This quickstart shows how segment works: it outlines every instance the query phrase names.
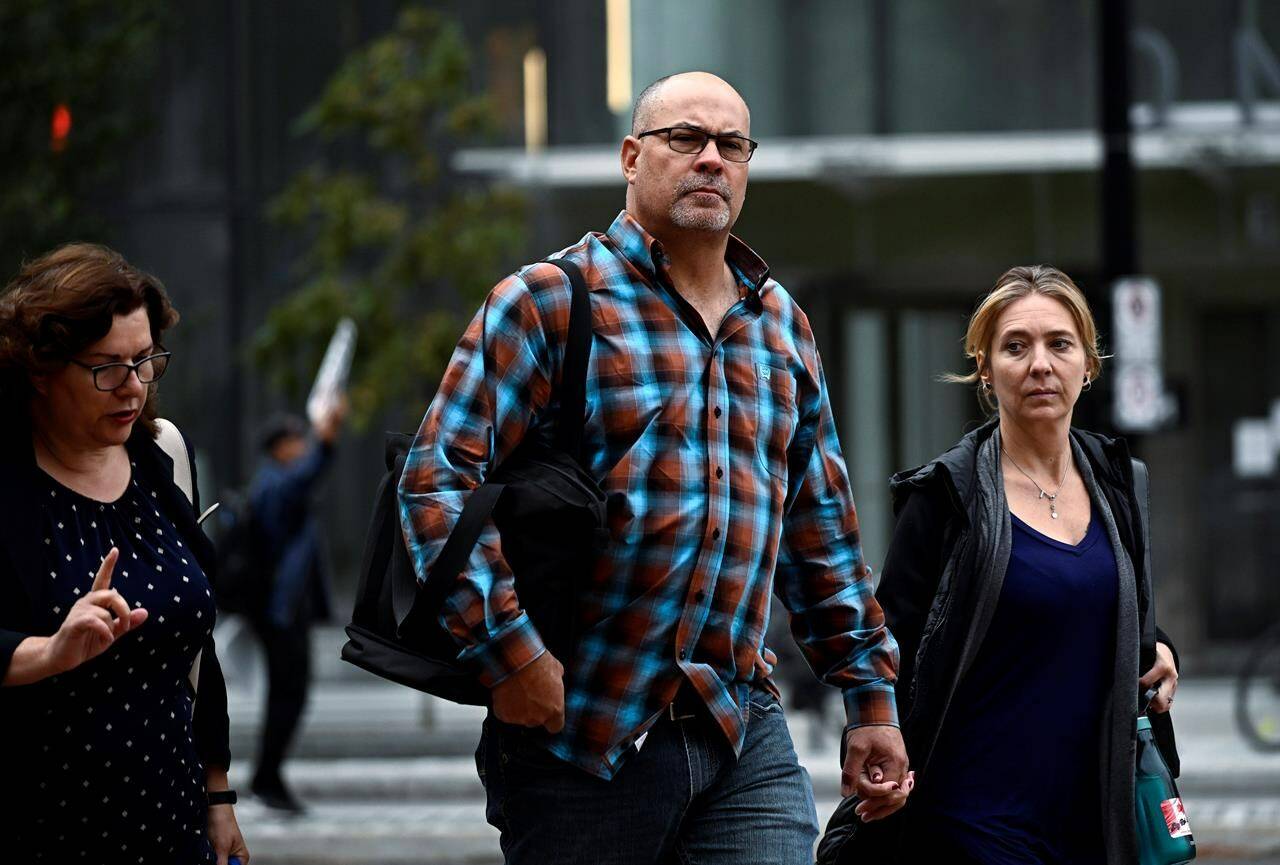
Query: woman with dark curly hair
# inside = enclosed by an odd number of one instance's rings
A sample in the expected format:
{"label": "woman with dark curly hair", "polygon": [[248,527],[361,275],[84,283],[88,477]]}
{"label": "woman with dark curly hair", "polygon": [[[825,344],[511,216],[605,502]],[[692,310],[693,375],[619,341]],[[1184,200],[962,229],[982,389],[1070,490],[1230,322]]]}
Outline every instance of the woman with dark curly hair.
{"label": "woman with dark curly hair", "polygon": [[175,481],[175,460],[157,443],[156,384],[170,363],[161,335],[179,319],[159,281],[129,265],[120,254],[100,246],[71,243],[25,265],[0,298],[0,395],[12,418],[0,437],[0,678],[0,715],[3,719],[0,754],[11,805],[2,810],[4,845],[15,862],[225,863],[230,855],[249,861],[227,788],[228,732],[225,686],[213,647],[212,548],[198,526],[194,503]]}

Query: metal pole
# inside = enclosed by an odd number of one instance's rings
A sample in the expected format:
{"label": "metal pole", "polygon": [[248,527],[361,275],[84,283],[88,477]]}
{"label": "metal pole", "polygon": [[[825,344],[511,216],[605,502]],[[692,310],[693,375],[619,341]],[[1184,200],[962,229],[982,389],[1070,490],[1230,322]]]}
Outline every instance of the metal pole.
{"label": "metal pole", "polygon": [[891,50],[892,28],[890,0],[873,0],[871,7],[871,24],[872,40],[870,65],[873,84],[872,134],[885,135],[892,132],[892,64],[890,54]]}
{"label": "metal pole", "polygon": [[247,87],[248,30],[245,0],[226,0],[227,29],[226,132],[227,159],[226,176],[228,251],[225,319],[228,348],[226,355],[231,366],[226,384],[223,418],[227,464],[224,468],[224,479],[231,484],[243,483],[242,466],[243,402],[243,377],[239,374],[242,364],[246,267],[245,243],[245,188],[244,177]]}
{"label": "metal pole", "polygon": [[[1137,273],[1139,267],[1137,240],[1136,179],[1132,158],[1130,114],[1131,94],[1129,63],[1131,27],[1130,0],[1101,0],[1097,3],[1098,39],[1098,120],[1103,153],[1098,200],[1099,204],[1100,254],[1098,278],[1085,285],[1085,291],[1105,344],[1111,332],[1111,287],[1117,278]],[[1103,430],[1114,428],[1111,413],[1111,381],[1104,375],[1090,398],[1077,403],[1077,422],[1082,426]]]}
{"label": "metal pole", "polygon": [[1129,49],[1131,26],[1130,0],[1105,0],[1098,3],[1099,39],[1099,117],[1103,148],[1103,160],[1100,194],[1102,243],[1101,271],[1102,285],[1109,285],[1115,278],[1138,273],[1136,183],[1131,150]]}

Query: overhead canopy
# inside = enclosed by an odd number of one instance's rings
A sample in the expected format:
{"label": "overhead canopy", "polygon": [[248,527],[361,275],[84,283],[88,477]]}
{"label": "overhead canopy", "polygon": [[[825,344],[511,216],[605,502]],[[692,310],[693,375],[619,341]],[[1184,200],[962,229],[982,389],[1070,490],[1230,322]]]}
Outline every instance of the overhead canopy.
{"label": "overhead canopy", "polygon": [[[751,164],[751,182],[821,180],[829,178],[954,176],[1017,173],[1094,171],[1102,165],[1103,143],[1097,130],[941,134],[824,136],[764,139]],[[1237,166],[1280,164],[1280,105],[1258,105],[1254,123],[1245,126],[1236,103],[1202,103],[1171,108],[1165,125],[1136,132],[1133,137],[1133,158],[1140,169],[1190,168],[1207,164]],[[620,175],[618,144],[552,147],[536,153],[520,148],[475,148],[461,150],[452,161],[455,171],[487,174],[519,184],[555,187],[591,187],[617,184]],[[1149,123],[1150,107],[1135,106],[1135,123]]]}

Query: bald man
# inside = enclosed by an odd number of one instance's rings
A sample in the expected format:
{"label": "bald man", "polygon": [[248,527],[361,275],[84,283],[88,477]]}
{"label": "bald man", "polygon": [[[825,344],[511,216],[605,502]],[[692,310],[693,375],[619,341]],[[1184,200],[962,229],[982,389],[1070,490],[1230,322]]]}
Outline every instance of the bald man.
{"label": "bald man", "polygon": [[[493,698],[476,759],[507,863],[799,865],[811,862],[818,827],[810,782],[796,757],[771,676],[775,655],[763,644],[772,592],[788,607],[796,640],[822,679],[842,690],[848,718],[844,793],[859,792],[863,819],[877,819],[901,807],[911,785],[892,692],[898,659],[861,556],[854,505],[812,331],[806,317],[758,255],[730,232],[744,204],[751,156],[750,110],[733,87],[710,73],[692,72],[663,78],[642,91],[620,153],[627,204],[611,226],[556,254],[578,265],[588,282],[594,336],[588,378],[582,463],[608,496],[609,545],[590,574],[582,575],[573,648],[555,658],[521,605],[495,531],[483,540],[446,600],[443,619]],[[402,521],[419,575],[425,580],[470,492],[528,435],[547,435],[555,417],[572,286],[558,267],[541,262],[524,268],[496,285],[460,341],[414,443],[400,489]]]}

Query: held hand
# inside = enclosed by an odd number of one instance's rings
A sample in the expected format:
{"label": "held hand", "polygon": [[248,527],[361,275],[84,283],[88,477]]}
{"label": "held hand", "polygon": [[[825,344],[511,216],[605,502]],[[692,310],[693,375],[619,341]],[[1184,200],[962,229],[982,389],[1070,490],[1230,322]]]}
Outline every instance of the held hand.
{"label": "held hand", "polygon": [[331,445],[337,439],[342,427],[349,408],[349,399],[344,391],[338,395],[326,408],[314,426],[315,435],[322,441]]}
{"label": "held hand", "polygon": [[207,834],[217,858],[217,865],[227,865],[229,857],[237,857],[242,865],[249,865],[250,855],[236,819],[233,805],[213,805],[208,809],[207,826]]}
{"label": "held hand", "polygon": [[842,795],[846,797],[855,793],[862,799],[854,811],[865,822],[883,819],[903,807],[914,785],[914,773],[908,770],[908,760],[901,732],[897,727],[882,725],[869,725],[855,728],[847,733],[847,749],[842,775]]}
{"label": "held hand", "polygon": [[104,652],[115,640],[144,622],[148,615],[146,610],[141,608],[130,610],[122,595],[109,587],[119,552],[114,546],[104,558],[90,591],[73,605],[58,631],[51,637],[45,647],[46,661],[50,675],[55,675],[75,668]]}
{"label": "held hand", "polygon": [[1167,712],[1171,708],[1177,686],[1178,674],[1173,661],[1172,650],[1164,643],[1156,642],[1156,660],[1152,667],[1139,681],[1141,688],[1145,690],[1159,683],[1159,688],[1157,694],[1151,703],[1149,711],[1159,713]]}
{"label": "held hand", "polygon": [[492,692],[494,715],[501,721],[511,724],[530,727],[542,727],[553,734],[559,732],[564,726],[564,668],[550,652],[546,651],[534,661],[493,687]]}

